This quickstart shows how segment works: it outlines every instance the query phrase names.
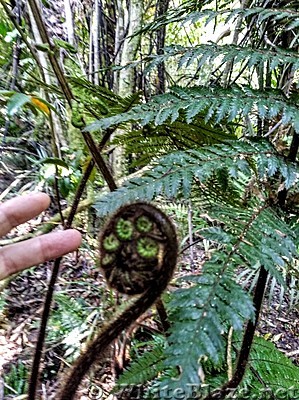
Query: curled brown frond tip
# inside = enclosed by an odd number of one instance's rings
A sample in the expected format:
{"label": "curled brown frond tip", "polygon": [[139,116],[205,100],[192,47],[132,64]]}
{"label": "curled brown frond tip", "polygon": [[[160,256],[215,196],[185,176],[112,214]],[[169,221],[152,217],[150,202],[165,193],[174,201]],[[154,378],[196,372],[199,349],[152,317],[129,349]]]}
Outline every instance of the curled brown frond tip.
{"label": "curled brown frond tip", "polygon": [[144,313],[161,296],[172,276],[176,265],[178,246],[175,229],[168,217],[161,211],[152,205],[146,203],[138,202],[121,207],[108,221],[100,236],[100,259],[101,267],[110,286],[122,293],[133,295],[141,294],[138,298],[119,315],[117,315],[106,325],[102,329],[76,361],[70,371],[63,379],[63,386],[56,399],[63,400],[72,400],[81,381],[86,373],[92,365],[118,335]]}
{"label": "curled brown frond tip", "polygon": [[159,279],[168,281],[171,276],[175,266],[178,248],[176,233],[173,225],[167,216],[160,210],[151,204],[140,202],[122,206],[108,221],[100,236],[100,263],[105,277],[109,285],[120,292],[131,295],[141,294],[148,289]]}

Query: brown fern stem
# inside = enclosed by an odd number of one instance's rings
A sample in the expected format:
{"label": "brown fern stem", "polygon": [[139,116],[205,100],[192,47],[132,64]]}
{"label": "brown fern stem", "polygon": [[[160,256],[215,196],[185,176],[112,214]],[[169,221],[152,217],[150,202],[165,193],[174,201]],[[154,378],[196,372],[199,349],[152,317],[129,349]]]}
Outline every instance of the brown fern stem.
{"label": "brown fern stem", "polygon": [[164,285],[159,284],[156,288],[150,289],[141,296],[136,302],[117,318],[104,328],[99,335],[89,346],[85,353],[82,354],[73,366],[71,371],[60,394],[55,398],[58,400],[72,400],[83,378],[89,369],[105,350],[122,331],[127,328],[152,305],[161,294],[166,287],[165,282]]}
{"label": "brown fern stem", "polygon": [[[71,228],[72,223],[78,207],[79,205],[80,200],[82,196],[87,183],[94,167],[95,163],[93,159],[91,159],[88,164],[84,172],[83,176],[77,189],[73,203],[65,225],[65,229],[67,229]],[[107,129],[104,134],[100,143],[97,150],[98,150],[99,154],[103,149],[113,133],[115,129]]]}
{"label": "brown fern stem", "polygon": [[170,326],[166,309],[163,302],[161,298],[158,298],[155,305],[156,306],[157,312],[159,316],[164,333],[165,333],[169,330]]}
{"label": "brown fern stem", "polygon": [[[68,375],[62,379],[64,383],[60,393],[56,396],[56,400],[72,400],[80,383],[87,372],[93,364],[120,333],[127,328],[149,308],[162,294],[172,276],[176,263],[178,246],[174,227],[165,215],[158,209],[146,203],[137,203],[122,207],[111,219],[103,231],[100,239],[101,259],[103,271],[110,285],[124,293],[137,294],[144,288],[143,294],[120,315],[114,318],[112,322],[105,326],[83,354],[77,360]],[[153,241],[157,239],[157,252],[149,256],[146,252],[151,252],[154,247]],[[146,240],[153,245],[140,248]],[[120,227],[125,227],[122,232]],[[130,230],[133,225],[134,230]]]}
{"label": "brown fern stem", "polygon": [[48,54],[47,54],[52,67],[55,74],[62,90],[70,107],[72,105],[72,101],[74,98],[73,94],[55,55],[55,47],[52,43],[50,39],[40,11],[40,9],[35,0],[28,0],[31,9],[41,37],[43,43],[47,45],[49,49]]}

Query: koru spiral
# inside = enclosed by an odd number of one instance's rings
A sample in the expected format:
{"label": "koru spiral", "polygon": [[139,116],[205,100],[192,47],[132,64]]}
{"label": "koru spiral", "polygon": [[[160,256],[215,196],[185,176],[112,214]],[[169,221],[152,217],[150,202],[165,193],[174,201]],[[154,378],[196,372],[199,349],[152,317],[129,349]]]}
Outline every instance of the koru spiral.
{"label": "koru spiral", "polygon": [[173,274],[177,259],[178,247],[175,229],[168,217],[159,209],[148,203],[138,202],[121,207],[109,220],[100,235],[100,265],[106,279],[111,288],[128,295],[140,295],[135,302],[131,305],[120,315],[114,318],[110,323],[103,327],[93,342],[89,344],[86,351],[78,358],[68,375],[63,380],[62,390],[56,398],[60,400],[72,400],[81,381],[88,370],[106,348],[122,331],[128,327],[157,300],[165,289]]}
{"label": "koru spiral", "polygon": [[155,207],[149,204],[143,203],[135,203],[123,207],[109,220],[100,237],[100,263],[106,279],[111,287],[122,293],[133,295],[142,293],[159,279],[164,265],[170,263],[164,258],[168,258],[170,252],[175,252],[173,239],[176,247],[175,233],[171,223],[165,215]]}

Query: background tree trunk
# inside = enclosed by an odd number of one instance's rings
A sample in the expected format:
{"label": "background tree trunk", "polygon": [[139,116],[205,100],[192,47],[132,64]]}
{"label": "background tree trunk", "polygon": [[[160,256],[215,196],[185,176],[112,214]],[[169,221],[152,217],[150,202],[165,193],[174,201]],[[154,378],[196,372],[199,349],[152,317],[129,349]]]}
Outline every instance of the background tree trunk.
{"label": "background tree trunk", "polygon": [[[56,113],[50,110],[50,123],[52,135],[52,146],[55,157],[61,157],[60,150],[60,146],[66,146],[66,141],[63,134],[63,130],[59,118]],[[42,70],[41,72],[43,76],[44,80],[47,85],[51,86],[52,82],[51,77],[49,73],[49,63],[47,57],[46,52],[42,51],[38,51],[37,53]],[[28,6],[28,11],[32,32],[34,39],[37,44],[43,44],[36,22],[30,6],[27,2]],[[49,102],[51,100],[47,92],[46,97]]]}
{"label": "background tree trunk", "polygon": [[[156,50],[158,55],[163,54],[164,52],[165,41],[166,35],[166,26],[164,25],[159,29],[157,30],[156,35]],[[157,81],[156,94],[164,93],[165,91],[165,64],[166,63],[162,62],[158,65],[158,72]],[[169,5],[169,0],[157,0],[156,13],[156,17],[158,17],[166,13],[168,9]]]}
{"label": "background tree trunk", "polygon": [[[118,0],[117,5],[117,10],[119,14],[117,19],[115,44],[116,62],[117,65],[125,66],[136,59],[138,50],[140,43],[140,35],[132,36],[141,26],[143,17],[143,0],[131,0],[127,5],[125,0]],[[135,92],[136,84],[135,68],[130,67],[121,69],[116,76],[115,83],[115,89],[120,96],[125,97],[130,95]],[[125,158],[123,149],[117,146],[113,151],[111,157],[111,162],[113,173],[117,178],[124,174],[125,167]],[[115,133],[115,135],[119,135],[123,132],[119,128]]]}

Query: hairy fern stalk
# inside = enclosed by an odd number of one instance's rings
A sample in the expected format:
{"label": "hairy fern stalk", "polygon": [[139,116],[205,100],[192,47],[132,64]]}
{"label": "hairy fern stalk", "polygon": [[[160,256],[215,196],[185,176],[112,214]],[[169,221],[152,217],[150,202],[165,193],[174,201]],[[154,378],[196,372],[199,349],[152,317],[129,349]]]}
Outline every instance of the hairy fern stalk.
{"label": "hairy fern stalk", "polygon": [[[209,241],[215,250],[203,266],[201,273],[191,274],[176,283],[182,287],[173,292],[168,306],[171,327],[163,343],[138,359],[121,379],[120,384],[147,384],[147,398],[175,398],[174,394],[179,388],[186,398],[203,398],[211,389],[220,387],[226,382],[226,351],[228,344],[228,334],[231,328],[241,336],[246,322],[257,318],[250,293],[237,282],[240,269],[251,271],[253,281],[262,267],[268,272],[269,280],[274,279],[288,292],[288,278],[298,278],[298,185],[299,171],[297,157],[299,142],[299,108],[296,80],[299,58],[296,44],[299,22],[299,13],[295,2],[276,1],[273,7],[262,1],[242,2],[243,8],[230,8],[230,2],[217,2],[217,7],[210,1],[199,2],[189,0],[143,28],[142,35],[173,23],[205,25],[220,18],[237,23],[243,37],[234,36],[232,43],[210,42],[190,47],[174,44],[164,49],[163,53],[145,61],[147,70],[152,71],[162,62],[167,66],[170,60],[176,59],[185,84],[169,86],[167,92],[151,98],[148,102],[135,105],[128,111],[114,114],[94,122],[86,128],[90,131],[104,131],[113,126],[129,127],[133,121],[135,128],[119,139],[119,143],[126,143],[130,152],[134,148],[136,161],[142,152],[143,159],[141,166],[151,162],[150,168],[140,177],[127,180],[117,191],[98,197],[95,206],[100,215],[108,214],[124,204],[137,199],[144,201],[157,200],[157,196],[182,202],[191,201],[201,212],[201,219],[194,228],[198,237]],[[299,375],[298,369],[282,356],[273,355],[275,350],[264,344],[265,348],[255,342],[244,380],[251,383],[251,390],[269,385],[275,391],[275,382],[265,375],[258,387],[256,379],[265,364],[255,362],[262,354],[268,358],[266,368],[274,368],[278,356],[280,365],[288,365],[290,377],[279,377],[281,387],[287,388]],[[194,65],[194,78],[183,77],[183,68]],[[234,369],[241,341],[235,343]],[[195,79],[201,70],[203,78],[199,85]]]}

